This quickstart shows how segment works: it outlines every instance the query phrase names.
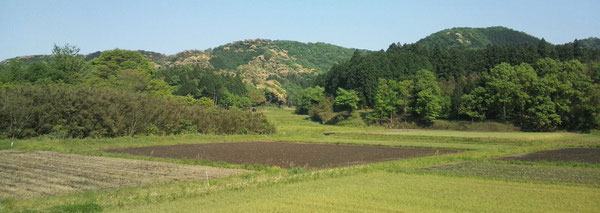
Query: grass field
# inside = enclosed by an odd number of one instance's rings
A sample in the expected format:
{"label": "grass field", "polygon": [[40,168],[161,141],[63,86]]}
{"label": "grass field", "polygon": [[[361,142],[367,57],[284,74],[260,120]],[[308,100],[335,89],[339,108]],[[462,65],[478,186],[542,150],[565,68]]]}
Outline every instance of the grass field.
{"label": "grass field", "polygon": [[[296,115],[289,109],[265,108],[268,119],[277,126],[277,133],[270,135],[192,135],[157,137],[144,136],[103,139],[84,139],[54,140],[46,138],[13,141],[0,139],[0,150],[43,151],[119,158],[251,170],[256,172],[209,180],[187,180],[78,192],[34,198],[19,197],[0,201],[0,211],[16,212],[26,210],[36,212],[73,211],[136,212],[266,212],[272,211],[335,212],[396,212],[400,211],[417,212],[598,212],[600,197],[599,164],[568,162],[533,162],[498,160],[503,156],[520,154],[566,147],[600,147],[600,136],[574,133],[472,132],[425,130],[388,130],[378,127],[350,127],[323,125],[307,120],[306,116]],[[163,158],[116,153],[108,153],[101,150],[164,145],[221,142],[240,142],[244,141],[294,142],[458,149],[467,150],[458,153],[397,160],[327,169],[280,168],[275,166],[243,165],[192,159]],[[326,136],[322,132],[333,132],[342,133]]]}

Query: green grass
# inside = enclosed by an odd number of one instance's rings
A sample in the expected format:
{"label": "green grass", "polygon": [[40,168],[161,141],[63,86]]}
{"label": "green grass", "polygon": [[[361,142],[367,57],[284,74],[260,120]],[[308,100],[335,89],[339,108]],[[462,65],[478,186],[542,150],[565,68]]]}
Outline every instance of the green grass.
{"label": "green grass", "polygon": [[[124,158],[253,170],[255,173],[210,180],[210,188],[201,180],[158,184],[44,197],[30,200],[6,200],[0,201],[6,211],[19,211],[28,210],[48,212],[63,208],[74,209],[86,208],[101,209],[107,212],[116,211],[137,212],[154,211],[247,211],[251,212],[286,211],[320,212],[341,211],[475,212],[485,211],[502,212],[528,211],[545,212],[599,212],[597,202],[600,198],[600,189],[597,185],[600,165],[589,164],[507,161],[498,161],[497,157],[565,147],[600,147],[600,135],[567,133],[479,132],[430,130],[401,131],[372,127],[322,125],[308,120],[306,116],[292,114],[292,109],[264,108],[267,117],[277,128],[277,133],[270,135],[208,135],[144,136],[98,139],[79,139],[57,140],[42,138],[23,140],[0,140],[0,149],[25,150],[45,150],[66,153]],[[101,152],[106,149],[190,143],[231,142],[238,141],[257,141],[322,143],[443,148],[467,150],[461,153],[391,161],[322,170],[288,169],[257,165],[240,165],[194,160],[171,159]],[[469,165],[461,169],[442,165],[462,163]],[[434,171],[423,171],[428,167],[447,168]],[[341,132],[341,134],[325,136],[322,132]]]}
{"label": "green grass", "polygon": [[316,210],[326,212],[523,212],[527,211],[546,212],[552,211],[575,212],[596,212],[600,194],[597,189],[581,187],[521,183],[428,175],[404,174],[392,174],[380,172],[364,174],[278,186],[266,187],[261,189],[223,192],[204,197],[141,206],[129,209],[121,209],[116,212],[170,212],[176,209],[180,212],[248,212],[312,212]]}
{"label": "green grass", "polygon": [[428,168],[422,169],[425,171],[430,171],[434,173],[446,174],[460,176],[475,176],[498,179],[530,181],[538,181],[556,183],[567,183],[588,184],[595,185],[595,187],[600,187],[600,169],[596,168],[592,168],[565,166],[541,165],[520,165],[504,163],[459,163],[454,164]]}

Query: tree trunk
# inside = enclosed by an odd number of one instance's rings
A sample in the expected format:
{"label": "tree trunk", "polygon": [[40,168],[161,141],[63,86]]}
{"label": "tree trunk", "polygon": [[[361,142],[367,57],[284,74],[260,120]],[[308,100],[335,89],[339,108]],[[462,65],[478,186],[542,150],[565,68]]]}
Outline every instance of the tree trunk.
{"label": "tree trunk", "polygon": [[503,106],[503,121],[506,121],[506,103],[504,103]]}

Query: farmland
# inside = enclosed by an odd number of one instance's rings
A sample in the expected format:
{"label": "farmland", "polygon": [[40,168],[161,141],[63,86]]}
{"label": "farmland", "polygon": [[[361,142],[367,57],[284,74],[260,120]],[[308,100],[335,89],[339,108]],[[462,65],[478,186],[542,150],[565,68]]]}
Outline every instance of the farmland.
{"label": "farmland", "polygon": [[[92,205],[96,211],[115,212],[198,212],[263,212],[267,211],[334,212],[398,211],[421,212],[503,212],[526,211],[555,212],[598,212],[600,164],[594,162],[562,160],[522,161],[518,159],[502,159],[506,156],[517,156],[529,153],[573,147],[600,148],[600,135],[574,133],[474,132],[419,130],[404,131],[384,129],[380,127],[345,127],[319,124],[308,120],[306,116],[293,114],[293,109],[263,108],[268,120],[276,126],[277,132],[270,135],[206,135],[196,134],[169,136],[140,136],[106,139],[62,139],[38,138],[23,140],[1,140],[2,157],[9,153],[29,153],[46,157],[57,156],[56,164],[60,164],[60,156],[110,159],[100,163],[133,161],[198,169],[202,176],[209,167],[215,171],[252,171],[241,173],[233,172],[231,176],[209,179],[175,178],[157,182],[150,181],[142,182],[146,176],[135,178],[140,183],[50,193],[39,196],[18,196],[2,200],[2,209],[8,211],[27,210],[45,212],[61,209],[84,209]],[[197,146],[216,142],[238,144],[252,141],[261,141],[284,145],[290,142],[318,145],[336,145],[393,148],[408,148],[448,150],[463,150],[459,152],[418,156],[329,168],[302,167],[219,161],[203,158],[178,158],[158,155],[157,151],[148,155],[130,154],[123,152],[109,152],[105,150],[130,149],[147,149],[154,146]],[[99,177],[110,177],[105,171],[97,170]],[[136,172],[138,168],[132,167],[130,173]],[[325,136],[323,132],[336,132]],[[80,161],[71,160],[70,165]]]}
{"label": "farmland", "polygon": [[31,198],[49,195],[89,190],[106,189],[182,180],[223,177],[229,175],[245,173],[241,170],[228,169],[200,166],[194,166],[156,162],[102,157],[92,157],[68,154],[60,154],[52,152],[24,152],[2,151],[0,155],[0,198]]}

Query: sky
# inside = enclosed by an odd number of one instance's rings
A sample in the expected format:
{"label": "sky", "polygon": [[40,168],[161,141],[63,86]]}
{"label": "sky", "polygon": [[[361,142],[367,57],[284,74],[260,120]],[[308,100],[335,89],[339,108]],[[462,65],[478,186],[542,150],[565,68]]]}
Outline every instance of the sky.
{"label": "sky", "polygon": [[577,38],[600,37],[600,0],[515,0],[486,0],[408,1],[344,0],[336,1],[318,0],[234,1],[220,0],[204,1],[164,0],[160,1],[116,0],[80,0],[76,1],[58,0],[0,0],[0,60],[25,55],[50,54],[54,44],[61,45],[70,44],[79,47],[83,54],[116,48],[136,50],[140,49],[169,54],[191,49],[207,49],[234,41],[257,38],[280,40],[292,40],[304,42],[324,42],[347,47],[374,50],[386,49],[392,42],[413,43],[428,35],[444,29],[455,27],[477,27],[504,26],[536,36],[555,44],[570,42]]}

